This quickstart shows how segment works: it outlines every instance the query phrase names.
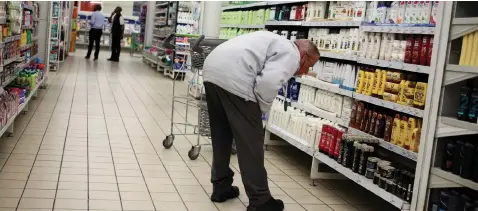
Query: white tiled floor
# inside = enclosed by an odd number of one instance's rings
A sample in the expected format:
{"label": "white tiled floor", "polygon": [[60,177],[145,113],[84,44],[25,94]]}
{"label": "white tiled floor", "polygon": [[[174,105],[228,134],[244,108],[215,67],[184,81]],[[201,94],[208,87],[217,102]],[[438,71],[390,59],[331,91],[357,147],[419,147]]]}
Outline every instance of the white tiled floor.
{"label": "white tiled floor", "polygon": [[[223,204],[210,203],[208,196],[212,188],[209,181],[210,163],[212,155],[210,146],[203,147],[200,157],[195,161],[190,161],[186,154],[197,136],[176,136],[173,149],[165,150],[161,143],[170,130],[172,81],[158,73],[137,59],[123,53],[121,63],[111,63],[106,61],[107,52],[101,52],[100,61],[84,60],[85,51],[79,51],[65,62],[58,73],[50,73],[47,90],[40,90],[38,98],[30,103],[28,113],[17,118],[13,137],[5,137],[0,142],[0,211],[87,210],[103,210],[218,211],[245,211],[247,198],[242,187],[240,198]],[[265,153],[272,194],[286,203],[286,211],[305,211],[394,210],[377,197],[349,181],[318,181],[318,186],[312,187],[307,175],[310,167],[310,158],[294,149],[288,148],[273,148]],[[185,120],[185,107],[176,106],[175,121]],[[231,166],[238,172],[237,158],[233,156]],[[188,110],[193,123],[198,112]],[[241,186],[240,175],[236,174],[236,185]]]}

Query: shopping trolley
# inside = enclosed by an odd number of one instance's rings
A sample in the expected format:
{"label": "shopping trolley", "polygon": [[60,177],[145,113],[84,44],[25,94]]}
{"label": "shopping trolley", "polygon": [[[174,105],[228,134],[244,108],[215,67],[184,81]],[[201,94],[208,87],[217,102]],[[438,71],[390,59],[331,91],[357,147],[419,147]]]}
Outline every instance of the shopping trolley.
{"label": "shopping trolley", "polygon": [[[176,89],[176,83],[181,83],[181,81],[176,79],[181,78],[180,75],[184,78],[184,75],[182,75],[177,72],[173,76],[172,100],[171,117],[171,128],[170,135],[167,135],[163,141],[163,146],[167,149],[171,148],[174,142],[175,135],[197,135],[197,143],[191,147],[188,153],[189,158],[192,160],[196,160],[200,153],[202,145],[210,145],[206,143],[201,144],[201,136],[210,139],[211,133],[209,123],[209,116],[204,93],[204,88],[201,83],[197,83],[198,79],[202,74],[202,70],[204,61],[207,56],[213,49],[226,40],[220,39],[204,39],[203,35],[199,36],[191,35],[178,35],[172,34],[163,41],[163,48],[179,52],[190,58],[184,58],[185,61],[189,60],[191,65],[188,65],[189,62],[183,62],[181,66],[177,69],[194,74],[193,81],[186,80],[188,85],[184,97],[184,93],[179,93]],[[185,122],[175,122],[174,119],[175,104],[178,103],[185,105],[186,109]],[[175,36],[187,37],[190,44],[188,48],[184,45],[174,45],[170,42],[177,37]],[[197,120],[197,124],[191,124],[188,120],[189,116],[188,112],[190,108],[197,109],[198,113]],[[182,126],[185,131],[176,133],[174,131],[174,126]],[[232,153],[236,154],[235,144],[233,143]],[[186,54],[183,52],[189,52]],[[188,134],[188,128],[190,132]]]}
{"label": "shopping trolley", "polygon": [[142,56],[141,52],[142,54],[143,45],[139,38],[139,33],[135,32],[133,32],[131,37],[130,54],[131,57],[135,57],[135,53],[139,54],[139,56]]}

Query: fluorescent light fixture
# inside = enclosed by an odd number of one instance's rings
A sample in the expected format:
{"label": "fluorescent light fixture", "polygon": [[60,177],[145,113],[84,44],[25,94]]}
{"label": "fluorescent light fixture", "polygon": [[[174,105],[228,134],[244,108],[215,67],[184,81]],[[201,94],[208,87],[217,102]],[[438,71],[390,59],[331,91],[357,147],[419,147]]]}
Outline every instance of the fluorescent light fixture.
{"label": "fluorescent light fixture", "polygon": [[102,1],[90,1],[91,4],[102,4]]}

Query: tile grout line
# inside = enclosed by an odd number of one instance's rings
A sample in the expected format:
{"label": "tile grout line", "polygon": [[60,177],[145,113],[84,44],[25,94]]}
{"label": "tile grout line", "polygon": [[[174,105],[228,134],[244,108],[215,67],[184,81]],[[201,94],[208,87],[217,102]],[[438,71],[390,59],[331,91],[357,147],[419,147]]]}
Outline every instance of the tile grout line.
{"label": "tile grout line", "polygon": [[[208,195],[207,192],[201,184],[196,176],[192,171],[190,167],[190,166],[187,165],[183,157],[181,156],[180,156],[182,160],[186,165],[187,167],[203,190],[205,191],[206,195]],[[152,116],[151,112],[145,105],[142,99],[140,99],[141,102],[151,116]],[[165,166],[160,156],[159,155],[157,150],[155,149],[156,154],[160,160],[163,165],[164,166]],[[181,199],[182,199],[182,197],[179,193],[173,181],[172,183],[176,190]],[[148,137],[148,139],[153,146],[154,147],[155,147],[151,141],[151,140],[148,134],[145,132]],[[167,173],[171,180],[172,181],[172,179],[169,173],[165,167]],[[217,210],[219,210],[219,209],[215,203],[213,203]],[[158,124],[157,119],[153,117],[154,121],[155,119],[156,124]],[[130,87],[136,94],[137,96],[137,92],[134,89]],[[130,104],[131,106],[131,100],[127,97]],[[120,84],[121,86],[124,93],[124,89],[120,82]],[[174,148],[178,154],[179,153],[175,147]],[[142,125],[141,121],[139,121],[141,125]],[[128,96],[129,95],[124,94],[127,96]],[[136,113],[136,111],[132,110]],[[185,135],[184,137],[187,139]],[[185,207],[189,210],[187,207],[187,206]],[[185,203],[184,200],[183,203]],[[241,202],[244,204],[242,201]]]}
{"label": "tile grout line", "polygon": [[[162,160],[159,156],[157,150],[155,150],[155,152],[159,159],[168,176],[168,177],[171,181],[172,184],[180,198],[182,202],[186,209],[186,210],[190,210],[189,209],[186,204],[183,200],[181,195],[180,195],[178,190],[172,179],[171,175],[170,175],[165,166],[163,161]],[[136,118],[140,124],[144,131],[144,128],[136,113],[136,112],[132,106],[130,101],[126,94],[124,92],[123,85],[122,87],[121,82],[119,82],[119,86],[120,86],[122,91],[130,106],[135,114]],[[151,141],[149,135],[145,132],[146,135],[149,141],[153,147],[154,149],[154,146]],[[144,175],[141,169],[141,166],[138,161],[138,163],[142,174],[144,179]],[[148,190],[150,193],[151,198],[152,198],[151,193],[148,187]],[[123,117],[122,120],[122,121],[124,125]],[[137,158],[136,153],[135,153],[135,157]],[[133,151],[135,152],[134,149],[134,147],[133,146]],[[132,145],[131,141],[130,139],[130,142]],[[146,186],[148,186],[147,183]],[[154,205],[154,200],[153,203]]]}
{"label": "tile grout line", "polygon": [[[111,142],[108,129],[106,118],[104,111],[103,102],[103,98],[101,92],[101,86],[98,86],[99,96],[100,94],[101,105],[103,113],[103,118],[105,125],[106,130],[106,134],[108,138],[109,147],[111,155],[111,159],[112,161],[114,174],[116,182],[121,209],[124,210],[122,200],[121,193],[119,185],[118,178],[116,171],[116,167],[114,159],[113,151],[111,146]],[[96,76],[95,76],[97,84],[99,85],[99,81],[97,76],[99,73],[98,71]]]}
{"label": "tile grout line", "polygon": [[[33,163],[32,168],[31,168],[27,179],[21,195],[16,208],[14,209],[17,210],[18,210],[24,194],[28,184],[29,180],[30,177],[36,162],[37,156],[38,158],[38,153],[41,147],[44,138],[46,133],[46,128],[45,131],[43,135],[42,140],[39,147]],[[65,76],[60,90],[57,97],[57,103],[61,94],[61,90],[63,90],[63,88],[66,82],[66,77],[68,76]],[[56,107],[56,103],[52,111],[52,113],[49,119],[47,126],[48,127],[49,122],[50,122],[53,115],[54,109]],[[50,84],[46,93],[48,93],[48,92],[53,84]],[[33,117],[36,112],[38,108],[34,111]],[[69,67],[67,74],[68,72],[69,74],[70,69]],[[44,99],[42,99],[42,101],[39,106],[40,106]],[[52,207],[54,207],[54,200],[53,203]],[[22,136],[24,131],[23,131],[20,137]],[[55,75],[55,79],[56,77],[58,75]],[[30,123],[31,122],[27,123],[30,124]]]}
{"label": "tile grout line", "polygon": [[[123,124],[124,129],[125,127],[126,135],[128,136],[128,140],[130,144],[137,163],[142,177],[146,187],[151,200],[151,202],[155,210],[156,210],[156,206],[155,204],[147,183],[146,180],[145,176],[144,176],[140,162],[139,162],[137,157],[136,152],[132,143],[131,140],[129,133],[126,128],[126,126],[124,123],[124,121],[120,110],[118,104],[116,97],[111,86],[109,78],[107,76],[107,82],[112,92],[113,99],[114,99],[116,103],[115,103],[118,109],[120,117],[121,117],[121,121]],[[108,73],[105,74],[108,75]],[[134,110],[133,111],[134,113]],[[164,168],[164,165],[163,166]],[[169,174],[168,175],[169,177]],[[177,192],[177,189],[176,190]]]}
{"label": "tile grout line", "polygon": [[[68,135],[69,121],[71,118],[71,106],[73,105],[75,90],[76,92],[76,85],[78,78],[78,71],[76,71],[76,75],[75,84],[73,88],[73,92],[71,100],[70,110],[70,114],[68,117],[68,123],[64,140],[63,150],[62,153],[62,157],[60,163],[59,171],[58,176],[57,183],[55,191],[55,197],[53,201],[52,210],[56,209],[55,208],[57,197],[60,180],[61,175],[61,171],[63,164],[63,159],[65,155],[66,142]],[[68,71],[67,75],[65,78],[65,83],[67,80],[68,76],[70,73],[70,71]],[[71,67],[75,65],[71,65],[70,67]],[[60,94],[61,96],[61,91]],[[56,108],[56,103],[55,106]]]}

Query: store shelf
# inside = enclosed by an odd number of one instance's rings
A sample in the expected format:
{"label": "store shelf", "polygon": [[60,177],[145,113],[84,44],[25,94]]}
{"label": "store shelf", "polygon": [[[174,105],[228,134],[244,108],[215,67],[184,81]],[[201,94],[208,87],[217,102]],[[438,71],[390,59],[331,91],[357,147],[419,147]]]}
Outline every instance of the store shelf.
{"label": "store shelf", "polygon": [[314,157],[348,178],[383,199],[401,210],[410,210],[410,205],[409,203],[390,193],[385,190],[374,184],[372,180],[358,174],[336,162],[336,161],[325,155],[317,151]]}
{"label": "store shelf", "polygon": [[459,120],[455,118],[447,117],[441,117],[441,122],[444,124],[454,127],[459,128],[472,132],[478,132],[478,123],[473,123]]}
{"label": "store shelf", "polygon": [[13,35],[15,36],[4,37],[3,39],[3,43],[5,44],[9,42],[20,40],[21,36],[22,35]]}
{"label": "store shelf", "polygon": [[436,175],[432,174],[431,173],[429,180],[429,188],[458,188],[463,187],[463,186],[454,182]]}
{"label": "store shelf", "polygon": [[299,21],[267,21],[265,25],[268,26],[268,25],[273,26],[301,26],[303,22]]}
{"label": "store shelf", "polygon": [[151,62],[152,63],[157,65],[158,63],[158,61],[151,58],[149,56],[143,55],[143,59],[145,59]]}
{"label": "store shelf", "polygon": [[351,91],[339,88],[340,87],[336,84],[333,84],[319,80],[320,79],[313,79],[309,77],[303,77],[301,78],[297,77],[296,80],[296,82],[310,86],[320,89],[335,93],[341,95],[349,97],[353,97],[353,91]]}
{"label": "store shelf", "polygon": [[478,183],[475,182],[471,180],[465,179],[461,177],[450,172],[448,172],[436,167],[435,167],[431,169],[431,174],[447,180],[456,184],[452,187],[467,187],[474,190],[478,191]]}
{"label": "store shelf", "polygon": [[383,67],[393,69],[408,71],[412,72],[428,74],[431,72],[431,68],[427,66],[417,65],[404,63],[402,62],[395,62],[383,60],[365,58],[363,57],[358,57],[357,59],[357,63],[366,64],[374,66]]}
{"label": "store shelf", "polygon": [[266,6],[267,4],[267,2],[257,2],[253,3],[238,5],[231,5],[223,7],[222,6],[222,10],[226,10],[237,9],[249,8],[261,6]]}
{"label": "store shelf", "polygon": [[389,26],[385,25],[367,26],[366,25],[360,27],[362,31],[369,32],[377,32],[388,33],[409,34],[418,34],[433,35],[435,32],[435,27],[424,27],[404,26]]}
{"label": "store shelf", "polygon": [[31,90],[30,94],[24,101],[24,103],[18,106],[18,109],[16,113],[12,115],[12,117],[8,120],[6,124],[0,131],[0,136],[3,136],[8,129],[13,123],[18,115],[20,115],[25,107],[25,105],[26,107],[33,96],[36,91],[37,93],[38,88],[40,87],[44,80],[44,79],[37,83],[36,87],[32,90]]}
{"label": "store shelf", "polygon": [[442,123],[441,120],[439,120],[435,136],[436,138],[451,137],[456,136],[469,135],[478,134],[478,132],[476,131],[468,130],[463,128],[457,127],[456,127]]}
{"label": "store shelf", "polygon": [[166,3],[158,3],[160,4],[156,3],[156,7],[167,6],[169,5],[169,2],[164,2]]}
{"label": "store shelf", "polygon": [[7,59],[3,61],[3,65],[1,66],[5,66],[16,61],[19,61],[17,60],[21,57],[17,56],[9,59]]}
{"label": "store shelf", "polygon": [[458,72],[469,73],[476,74],[478,77],[478,67],[472,66],[467,66],[457,65],[450,64],[446,65],[446,71],[451,71]]}
{"label": "store shelf", "polygon": [[22,29],[33,29],[33,26],[31,25],[24,25],[23,24]]}
{"label": "store shelf", "polygon": [[348,133],[352,134],[364,136],[379,140],[379,143],[380,147],[381,147],[397,154],[414,161],[417,161],[418,155],[418,153],[411,151],[393,144],[382,139],[369,134],[354,128],[350,127],[349,126]]}
{"label": "store shelf", "polygon": [[255,25],[239,24],[221,24],[220,27],[225,28],[236,28],[253,29],[261,29],[265,28],[265,25]]}
{"label": "store shelf", "polygon": [[32,44],[27,44],[18,48],[21,50],[19,51],[23,51],[28,49],[32,47]]}
{"label": "store shelf", "polygon": [[318,21],[304,22],[303,21],[302,26],[313,27],[358,27],[362,24],[361,23],[360,21],[354,21],[336,20],[326,20],[322,21]]}
{"label": "store shelf", "polygon": [[353,93],[353,98],[359,100],[379,106],[391,109],[392,110],[408,114],[414,116],[418,117],[423,118],[424,114],[423,110],[407,106],[401,105],[397,103],[387,101],[377,98],[357,93]]}
{"label": "store shelf", "polygon": [[316,150],[311,147],[307,146],[307,142],[282,129],[278,127],[273,125],[267,124],[266,126],[266,130],[267,130],[283,139],[292,145],[311,156],[314,156],[315,151]]}
{"label": "store shelf", "polygon": [[342,126],[347,127],[349,123],[338,117],[337,117],[336,113],[326,111],[322,109],[316,107],[312,105],[308,105],[301,103],[293,102],[292,101],[291,106],[307,112],[314,115],[328,120],[334,123],[338,124]]}
{"label": "store shelf", "polygon": [[320,50],[320,56],[323,57],[337,59],[342,60],[353,61],[357,61],[357,56],[355,55],[349,55],[344,53],[334,52],[322,50]]}

